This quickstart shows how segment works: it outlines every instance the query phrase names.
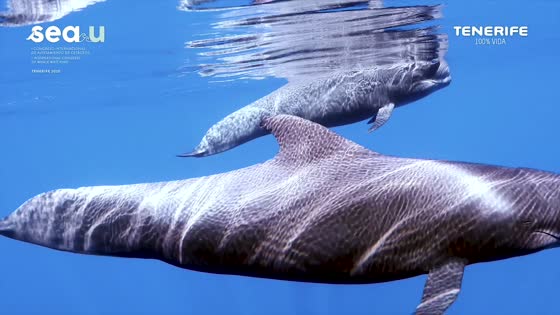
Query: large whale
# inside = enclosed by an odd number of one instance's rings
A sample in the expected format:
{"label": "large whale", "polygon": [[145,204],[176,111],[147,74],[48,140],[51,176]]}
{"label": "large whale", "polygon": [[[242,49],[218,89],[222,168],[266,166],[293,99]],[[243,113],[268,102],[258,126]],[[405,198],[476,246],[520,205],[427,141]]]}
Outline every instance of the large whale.
{"label": "large whale", "polygon": [[277,116],[266,120],[264,127],[273,133],[280,145],[280,153],[267,162],[227,173],[179,181],[119,186],[104,186],[55,190],[32,198],[0,223],[0,235],[60,250],[89,254],[159,259],[179,267],[200,271],[322,283],[371,283],[396,280],[429,273],[417,314],[442,314],[455,300],[460,290],[464,268],[468,264],[497,260],[531,253],[560,244],[560,176],[542,171],[454,162],[391,157],[370,151],[333,133],[323,126],[292,116]]}
{"label": "large whale", "polygon": [[448,85],[451,80],[448,66],[444,59],[436,62],[423,62],[405,63],[388,66],[380,66],[365,70],[359,70],[339,73],[320,78],[312,78],[289,83],[268,95],[232,113],[211,127],[196,148],[191,152],[179,156],[186,157],[199,157],[217,154],[269,133],[259,125],[264,118],[282,114],[294,115],[330,127],[353,123],[370,118],[370,132],[380,127],[389,119],[394,108],[412,102]]}

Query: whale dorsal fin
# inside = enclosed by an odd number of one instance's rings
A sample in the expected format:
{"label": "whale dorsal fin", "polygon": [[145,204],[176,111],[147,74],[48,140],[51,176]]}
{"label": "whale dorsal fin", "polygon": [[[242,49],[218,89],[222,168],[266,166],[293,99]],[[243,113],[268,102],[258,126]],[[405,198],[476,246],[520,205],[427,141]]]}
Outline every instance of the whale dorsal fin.
{"label": "whale dorsal fin", "polygon": [[354,155],[357,154],[378,154],[340,136],[321,125],[299,117],[288,115],[277,115],[264,120],[263,127],[270,131],[278,141],[280,147],[280,151],[275,158],[275,160],[292,161],[298,161],[302,163],[310,162],[336,154]]}

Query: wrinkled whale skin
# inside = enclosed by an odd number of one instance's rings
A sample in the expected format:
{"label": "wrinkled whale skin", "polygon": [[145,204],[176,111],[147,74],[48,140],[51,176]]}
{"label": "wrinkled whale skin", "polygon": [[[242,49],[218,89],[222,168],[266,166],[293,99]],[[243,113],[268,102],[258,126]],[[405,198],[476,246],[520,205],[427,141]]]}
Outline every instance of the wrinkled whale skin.
{"label": "wrinkled whale skin", "polygon": [[366,149],[335,134],[320,125],[292,116],[281,115],[268,119],[264,125],[278,140],[281,150],[271,161],[223,174],[178,181],[118,186],[101,186],[55,190],[32,198],[0,223],[0,235],[61,250],[89,254],[159,259],[180,267],[200,271],[320,283],[370,283],[395,280],[428,273],[428,280],[417,314],[443,314],[459,293],[464,265],[495,260],[527,254],[558,245],[557,237],[560,233],[560,179],[558,175],[536,170],[442,161],[401,158],[382,155]]}

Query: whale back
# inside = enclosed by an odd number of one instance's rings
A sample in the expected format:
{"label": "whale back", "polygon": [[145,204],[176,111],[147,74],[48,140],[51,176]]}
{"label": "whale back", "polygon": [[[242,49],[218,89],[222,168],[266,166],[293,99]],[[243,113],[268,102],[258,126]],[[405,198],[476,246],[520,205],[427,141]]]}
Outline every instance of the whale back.
{"label": "whale back", "polygon": [[264,127],[272,133],[278,142],[280,149],[273,161],[280,163],[296,165],[307,164],[322,159],[334,156],[344,159],[346,155],[364,155],[369,156],[378,154],[340,136],[330,131],[326,128],[317,128],[318,125],[310,121],[288,115],[279,115],[264,121]]}

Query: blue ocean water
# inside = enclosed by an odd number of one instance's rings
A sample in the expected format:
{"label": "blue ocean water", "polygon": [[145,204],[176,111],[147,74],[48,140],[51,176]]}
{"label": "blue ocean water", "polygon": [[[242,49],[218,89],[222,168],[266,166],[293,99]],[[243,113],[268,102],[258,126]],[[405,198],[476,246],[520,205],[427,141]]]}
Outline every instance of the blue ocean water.
{"label": "blue ocean water", "polygon": [[[177,10],[177,1],[140,2],[106,1],[43,25],[105,25],[106,43],[91,47],[91,54],[80,61],[64,67],[61,74],[31,74],[31,42],[26,40],[32,26],[0,29],[0,148],[0,216],[7,215],[29,198],[39,193],[57,188],[173,180],[224,172],[264,161],[276,154],[277,146],[272,136],[261,138],[219,155],[198,159],[179,159],[174,155],[193,149],[209,126],[226,115],[283,85],[282,79],[242,80],[219,83],[192,73],[183,73],[180,68],[198,58],[193,50],[185,49],[185,43],[210,32],[208,25],[216,12],[188,12]],[[408,106],[396,110],[389,124],[369,135],[364,122],[334,129],[341,134],[375,151],[396,156],[466,161],[509,166],[524,166],[560,173],[558,137],[560,133],[557,81],[560,15],[560,3],[545,0],[527,1],[446,1],[441,31],[449,34],[449,51],[447,55],[453,79],[450,86]],[[425,276],[395,282],[367,285],[321,285],[208,274],[179,269],[157,261],[87,256],[60,252],[0,238],[0,314],[411,314],[420,299]],[[560,279],[560,250],[548,250],[529,256],[466,267],[461,295],[448,314],[558,314],[556,287]],[[508,39],[506,45],[475,45],[474,39],[454,36],[454,25],[529,25],[529,37]],[[386,0],[388,6],[411,2]]]}

